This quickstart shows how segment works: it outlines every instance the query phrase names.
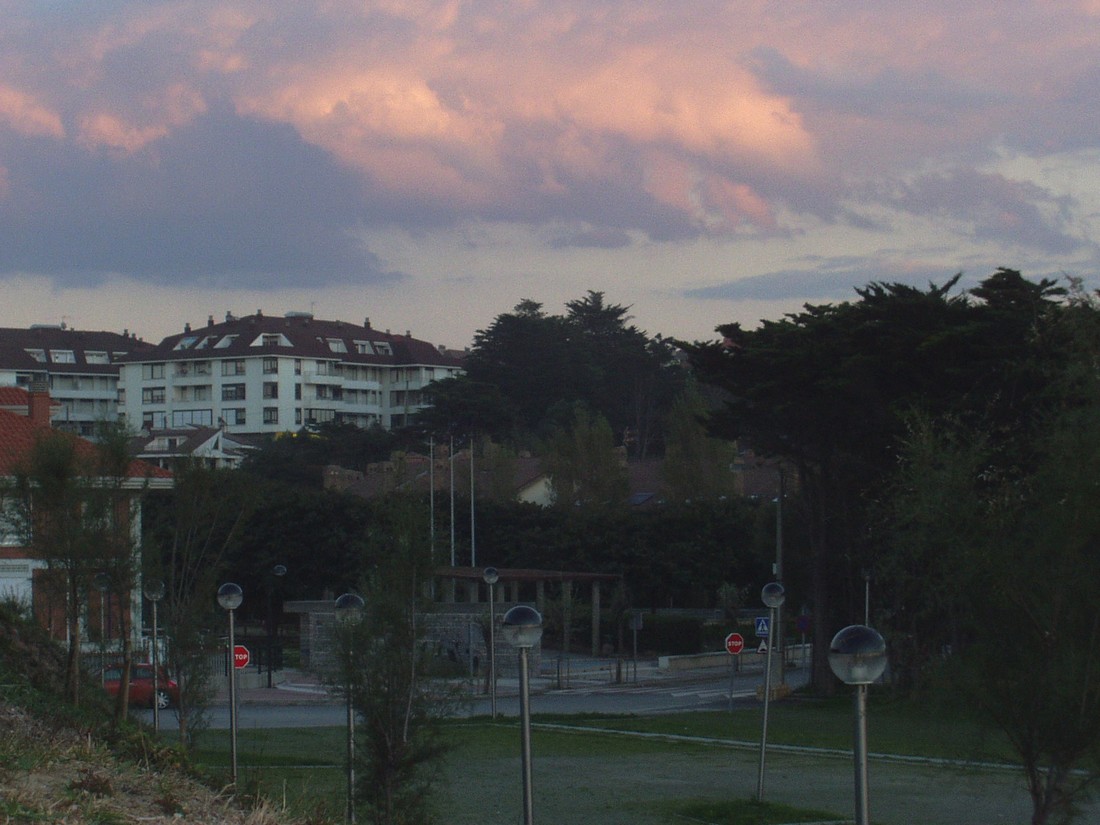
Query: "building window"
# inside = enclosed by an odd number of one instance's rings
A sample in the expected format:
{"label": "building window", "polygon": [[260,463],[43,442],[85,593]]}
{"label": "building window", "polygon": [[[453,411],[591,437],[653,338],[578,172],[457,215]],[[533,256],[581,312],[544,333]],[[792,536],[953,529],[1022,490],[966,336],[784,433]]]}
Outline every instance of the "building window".
{"label": "building window", "polygon": [[142,380],[148,380],[163,379],[165,375],[165,363],[155,363],[153,364],[142,364]]}
{"label": "building window", "polygon": [[279,397],[278,392],[278,382],[263,382],[263,399],[276,399]]}
{"label": "building window", "polygon": [[354,343],[357,354],[368,355],[373,354],[373,350],[369,342],[356,340]]}
{"label": "building window", "polygon": [[323,409],[306,409],[306,419],[308,424],[318,424],[332,422],[335,418],[335,411]]}
{"label": "building window", "polygon": [[76,363],[75,355],[72,350],[50,350],[50,359],[55,363],[61,363],[72,364]]}
{"label": "building window", "polygon": [[227,425],[238,426],[242,426],[246,424],[246,411],[242,408],[223,409],[223,418]]}
{"label": "building window", "polygon": [[210,385],[195,386],[193,396],[195,401],[206,401],[211,400],[212,394]]}
{"label": "building window", "polygon": [[126,399],[126,390],[123,388],[119,388],[117,391],[117,403],[120,405],[125,405]]}
{"label": "building window", "polygon": [[228,359],[222,361],[222,376],[244,375],[246,371],[246,362],[242,359]]}
{"label": "building window", "polygon": [[375,342],[374,346],[376,351],[380,354],[387,355],[392,355],[392,349],[391,345],[387,342]]}
{"label": "building window", "polygon": [[151,387],[142,389],[142,404],[163,404],[165,401],[165,387]]}
{"label": "building window", "polygon": [[87,364],[105,364],[109,363],[108,353],[103,351],[85,351],[85,358]]}
{"label": "building window", "polygon": [[329,338],[327,341],[328,348],[333,352],[338,353],[347,353],[347,348],[345,343],[342,339],[334,338]]}
{"label": "building window", "polygon": [[294,384],[294,400],[302,400],[302,384]]}
{"label": "building window", "polygon": [[295,408],[295,425],[300,426],[302,423],[302,408]]}
{"label": "building window", "polygon": [[225,336],[215,344],[214,348],[227,348],[232,345],[238,336],[235,334],[231,334]]}
{"label": "building window", "polygon": [[222,401],[234,401],[246,399],[246,384],[227,384],[222,386]]}
{"label": "building window", "polygon": [[278,425],[278,407],[265,407],[263,410],[263,423],[266,425]]}
{"label": "building window", "polygon": [[194,426],[212,426],[213,421],[212,410],[208,409],[203,409],[199,410],[194,410],[172,411],[172,427],[179,427],[191,425]]}
{"label": "building window", "polygon": [[273,357],[265,357],[263,360],[263,374],[274,374],[278,372],[278,359]]}
{"label": "building window", "polygon": [[294,359],[294,375],[302,375],[302,359]]}
{"label": "building window", "polygon": [[45,351],[41,349],[26,349],[27,354],[36,361],[44,364],[47,360]]}

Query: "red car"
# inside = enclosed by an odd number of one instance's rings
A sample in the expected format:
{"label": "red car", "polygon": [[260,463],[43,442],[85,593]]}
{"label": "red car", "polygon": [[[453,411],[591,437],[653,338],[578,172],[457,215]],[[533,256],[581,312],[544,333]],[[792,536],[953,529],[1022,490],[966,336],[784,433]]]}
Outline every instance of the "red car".
{"label": "red car", "polygon": [[[152,708],[154,696],[153,675],[153,667],[151,663],[133,663],[131,667],[131,674],[129,690],[129,703],[134,706]],[[158,673],[156,691],[157,707],[163,709],[177,704],[179,699],[178,683],[168,677],[167,673],[161,666]],[[108,667],[103,672],[103,685],[106,691],[112,695],[117,695],[119,690],[122,666]]]}

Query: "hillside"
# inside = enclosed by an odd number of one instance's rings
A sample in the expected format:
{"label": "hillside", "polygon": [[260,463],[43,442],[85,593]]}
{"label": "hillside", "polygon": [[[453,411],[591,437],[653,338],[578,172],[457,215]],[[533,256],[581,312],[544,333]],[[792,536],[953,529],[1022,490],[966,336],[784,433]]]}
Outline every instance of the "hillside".
{"label": "hillside", "polygon": [[200,825],[292,825],[295,821],[263,803],[253,807],[232,795],[209,788],[188,771],[176,750],[156,744],[141,726],[131,725],[113,736],[108,725],[109,707],[90,689],[89,705],[77,712],[60,701],[64,662],[63,652],[38,629],[24,621],[10,605],[0,605],[0,823],[62,823],[74,825],[185,822]]}

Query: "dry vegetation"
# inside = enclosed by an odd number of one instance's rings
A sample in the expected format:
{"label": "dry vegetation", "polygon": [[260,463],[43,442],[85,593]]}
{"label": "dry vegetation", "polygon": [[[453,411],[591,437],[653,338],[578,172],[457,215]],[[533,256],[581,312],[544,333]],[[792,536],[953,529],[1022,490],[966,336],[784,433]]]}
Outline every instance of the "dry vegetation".
{"label": "dry vegetation", "polygon": [[62,682],[63,659],[60,651],[9,607],[0,607],[0,823],[64,823],[96,825],[122,825],[126,823],[193,823],[197,825],[291,825],[296,821],[263,802],[254,802],[209,787],[188,769],[175,749],[156,745],[143,729],[127,725],[125,731],[112,731],[106,723],[107,708],[93,701],[78,712],[63,705],[57,692]]}

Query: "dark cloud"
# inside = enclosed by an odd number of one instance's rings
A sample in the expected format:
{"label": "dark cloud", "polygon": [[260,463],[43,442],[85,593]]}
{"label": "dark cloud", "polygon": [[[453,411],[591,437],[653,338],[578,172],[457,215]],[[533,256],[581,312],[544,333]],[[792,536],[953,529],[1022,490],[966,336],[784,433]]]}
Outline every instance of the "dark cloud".
{"label": "dark cloud", "polygon": [[974,111],[1003,101],[1004,95],[968,84],[962,79],[949,76],[934,69],[906,72],[889,66],[881,67],[869,76],[825,72],[797,66],[778,50],[771,47],[759,47],[752,52],[749,66],[761,81],[773,92],[794,97],[802,108],[824,109],[864,117],[894,117],[905,114],[924,119],[930,115],[943,120],[953,113]]}
{"label": "dark cloud", "polygon": [[903,283],[924,288],[932,283],[943,284],[956,274],[941,268],[901,269],[864,259],[840,258],[821,261],[816,268],[782,270],[744,278],[712,286],[683,291],[684,297],[696,299],[773,301],[799,299],[810,301],[842,301],[856,298],[855,289],[873,282]]}
{"label": "dark cloud", "polygon": [[1000,175],[984,173],[969,169],[961,169],[947,174],[925,175],[886,194],[882,199],[895,208],[912,214],[942,216],[971,226],[975,238],[1057,254],[1071,253],[1081,248],[1083,241],[1062,230],[1075,203],[1069,196],[1055,196],[1036,184],[1012,180]]}
{"label": "dark cloud", "polygon": [[401,276],[383,270],[377,258],[355,238],[352,231],[371,220],[372,206],[365,200],[361,179],[320,150],[303,142],[290,126],[239,117],[219,108],[133,155],[88,149],[69,142],[15,137],[9,133],[0,138],[0,160],[7,169],[8,196],[0,204],[0,273],[49,273],[68,285],[95,283],[107,273],[118,273],[153,282],[176,283],[182,278],[208,286],[232,288],[355,281],[389,281]]}

